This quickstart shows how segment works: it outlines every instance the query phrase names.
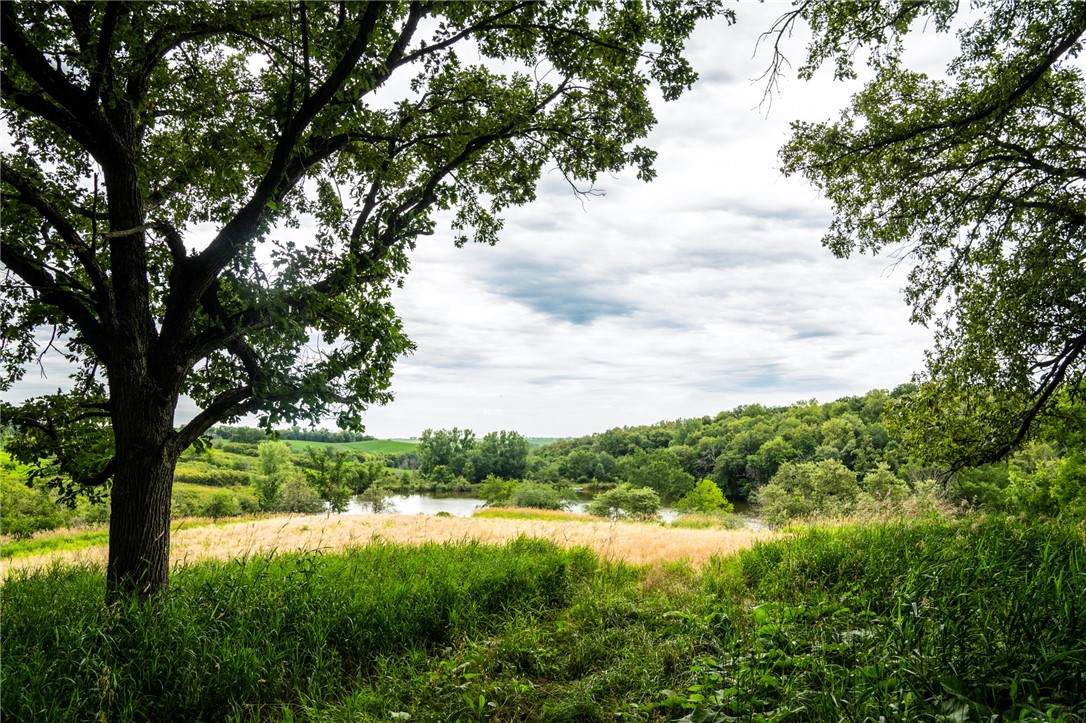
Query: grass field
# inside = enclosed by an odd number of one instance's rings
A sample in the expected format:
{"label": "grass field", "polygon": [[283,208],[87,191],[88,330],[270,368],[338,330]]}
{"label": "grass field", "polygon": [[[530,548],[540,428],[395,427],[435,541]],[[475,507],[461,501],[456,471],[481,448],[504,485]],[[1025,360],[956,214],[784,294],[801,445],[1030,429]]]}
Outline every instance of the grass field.
{"label": "grass field", "polygon": [[297,440],[282,440],[287,442],[294,450],[299,451],[309,447],[330,447],[342,449],[349,449],[372,453],[391,453],[395,454],[413,451],[417,446],[416,442],[396,440],[372,440],[344,443],[334,443]]}
{"label": "grass field", "polygon": [[322,547],[299,553],[249,555],[177,567],[168,594],[152,605],[103,606],[104,577],[100,565],[55,566],[7,576],[0,599],[4,646],[0,716],[5,720],[441,721],[569,723],[707,721],[1082,721],[1086,715],[1086,661],[1082,615],[1086,589],[1086,558],[1082,530],[1052,524],[976,519],[801,530],[692,566],[672,561],[633,567],[580,548],[520,537],[502,545],[463,541],[409,545],[379,540],[337,552]]}
{"label": "grass field", "polygon": [[0,558],[4,558],[35,555],[39,556],[61,551],[73,551],[108,544],[108,531],[104,529],[76,532],[67,531],[40,533],[32,539],[14,540],[0,544]]}
{"label": "grass field", "polygon": [[[208,559],[226,560],[276,552],[334,552],[353,546],[376,543],[417,544],[471,541],[500,544],[524,536],[548,540],[565,547],[587,546],[603,559],[641,564],[682,560],[700,566],[715,555],[728,555],[751,546],[755,541],[769,538],[771,534],[745,530],[702,530],[674,529],[652,524],[614,523],[597,518],[542,520],[535,515],[527,519],[442,517],[422,515],[331,515],[321,514],[254,519],[216,525],[175,525],[171,540],[171,557],[176,566]],[[0,559],[0,577],[12,570],[41,568],[56,562],[87,562],[97,565],[104,564],[107,552],[105,539],[99,545],[65,546],[61,549]]]}
{"label": "grass field", "polygon": [[540,447],[547,446],[563,439],[567,439],[568,438],[554,437],[528,437],[527,440],[530,447]]}

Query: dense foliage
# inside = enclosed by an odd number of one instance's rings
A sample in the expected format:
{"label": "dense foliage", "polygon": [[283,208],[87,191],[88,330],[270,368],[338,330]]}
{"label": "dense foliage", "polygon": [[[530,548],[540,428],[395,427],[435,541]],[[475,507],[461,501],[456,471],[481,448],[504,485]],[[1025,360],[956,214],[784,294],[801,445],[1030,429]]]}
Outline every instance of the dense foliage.
{"label": "dense foliage", "polygon": [[[716,2],[604,3],[571,0],[559,3],[379,2],[1,3],[0,37],[5,144],[0,163],[4,242],[0,259],[10,278],[0,310],[0,389],[8,389],[43,350],[57,346],[74,372],[67,390],[2,409],[16,436],[7,449],[56,485],[75,490],[110,486],[112,507],[107,596],[148,595],[166,587],[169,573],[170,498],[176,461],[213,425],[257,413],[265,426],[334,417],[342,428],[359,429],[364,409],[387,401],[394,360],[412,348],[389,301],[391,289],[403,281],[416,241],[435,231],[438,211],[452,211],[452,241],[496,243],[506,209],[533,201],[542,169],[555,167],[568,182],[590,188],[601,174],[630,168],[642,179],[652,179],[654,152],[639,144],[655,123],[650,94],[673,101],[692,85],[697,75],[683,55],[685,41],[700,20],[722,12]],[[182,394],[201,410],[178,429],[172,422]]]}
{"label": "dense foliage", "polygon": [[[1029,516],[1086,520],[1086,435],[1080,422],[1043,424],[1033,439],[1004,461],[953,471],[914,460],[882,420],[889,404],[917,388],[904,384],[891,392],[881,390],[824,404],[806,400],[786,407],[747,405],[713,416],[612,429],[601,433],[534,447],[516,432],[494,432],[477,439],[473,430],[427,430],[417,444],[376,440],[348,443],[270,440],[261,430],[236,428],[206,447],[188,449],[178,464],[173,515],[217,516],[225,510],[305,513],[346,506],[352,496],[367,509],[384,509],[383,499],[393,492],[469,492],[495,505],[512,503],[553,509],[565,506],[578,494],[598,494],[623,483],[650,490],[662,504],[688,512],[726,511],[731,502],[759,502],[762,517],[776,526],[806,517],[926,514],[958,507]],[[104,511],[81,501],[76,511],[57,510],[54,495],[39,482],[29,489],[22,485],[27,470],[9,459],[0,469],[9,502],[2,507],[2,533],[23,535],[68,524],[102,522]],[[260,442],[228,441],[251,438]]]}
{"label": "dense foliage", "polygon": [[[874,76],[834,122],[793,124],[793,136],[782,152],[784,172],[805,175],[834,205],[834,221],[822,242],[836,254],[889,252],[910,268],[906,293],[915,321],[934,324],[936,338],[919,393],[904,400],[899,411],[903,436],[934,460],[954,467],[999,459],[1011,452],[1048,417],[1062,415],[1064,404],[1081,404],[1086,361],[1086,264],[1086,79],[1081,60],[1086,30],[1086,5],[1079,0],[1052,0],[1044,2],[979,3],[935,2],[803,3],[779,20],[776,30],[785,35],[799,18],[814,31],[801,74],[810,77],[822,63],[835,63],[837,77],[854,76],[854,56],[864,51]],[[903,36],[922,27],[939,33],[957,28],[958,52],[947,66],[945,80],[910,68]]]}
{"label": "dense foliage", "polygon": [[813,400],[782,407],[749,404],[712,416],[658,423],[650,426],[617,428],[582,438],[559,441],[535,451],[531,474],[542,479],[563,479],[578,483],[631,481],[654,489],[662,498],[673,501],[693,489],[695,480],[711,478],[731,500],[747,500],[752,492],[770,481],[783,463],[835,460],[861,476],[883,464],[902,478],[912,480],[926,476],[928,471],[919,467],[887,431],[882,415],[890,401],[914,390],[913,385],[903,385],[893,391],[874,390],[861,397],[850,397],[822,405]]}

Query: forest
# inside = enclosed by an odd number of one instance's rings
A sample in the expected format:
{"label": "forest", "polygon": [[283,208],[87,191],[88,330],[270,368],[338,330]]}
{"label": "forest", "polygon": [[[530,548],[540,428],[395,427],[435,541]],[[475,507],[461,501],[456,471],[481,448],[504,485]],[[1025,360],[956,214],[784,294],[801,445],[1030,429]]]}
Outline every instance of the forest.
{"label": "forest", "polygon": [[[621,487],[649,491],[656,501],[638,511],[654,513],[663,505],[693,506],[690,510],[711,514],[735,503],[752,503],[764,522],[776,528],[799,520],[896,513],[913,507],[1048,518],[1073,522],[1086,519],[1086,444],[1073,431],[1081,427],[1075,419],[1043,431],[1005,460],[953,470],[908,453],[894,429],[894,410],[918,392],[916,384],[904,384],[890,391],[878,390],[824,404],[811,400],[779,408],[750,404],[710,416],[615,428],[584,437],[561,439],[537,446],[515,431],[489,432],[478,439],[471,429],[424,430],[416,441],[389,441],[319,430],[285,430],[275,433],[247,427],[214,427],[205,443],[184,453],[176,471],[173,515],[223,518],[249,513],[343,511],[353,497],[378,510],[384,497],[396,492],[456,493],[479,496],[495,505],[513,501],[517,506],[559,510],[577,495],[603,494]],[[16,536],[73,524],[101,524],[109,510],[82,502],[70,509],[58,505],[58,496],[43,482],[26,487],[24,471],[6,456],[2,476],[6,503],[0,517],[0,534]],[[719,503],[694,505],[695,498],[709,491]]]}

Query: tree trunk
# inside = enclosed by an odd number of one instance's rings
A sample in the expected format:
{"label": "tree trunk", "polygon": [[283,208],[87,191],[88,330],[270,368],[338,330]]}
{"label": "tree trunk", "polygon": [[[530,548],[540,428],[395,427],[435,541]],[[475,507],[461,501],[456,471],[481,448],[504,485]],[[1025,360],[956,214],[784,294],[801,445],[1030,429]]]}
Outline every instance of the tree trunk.
{"label": "tree trunk", "polygon": [[118,405],[113,414],[116,449],[116,462],[112,489],[106,595],[107,602],[112,603],[133,595],[145,599],[167,589],[169,574],[171,493],[177,456],[168,443],[172,430],[173,407],[165,408],[151,399],[143,398],[138,405]]}

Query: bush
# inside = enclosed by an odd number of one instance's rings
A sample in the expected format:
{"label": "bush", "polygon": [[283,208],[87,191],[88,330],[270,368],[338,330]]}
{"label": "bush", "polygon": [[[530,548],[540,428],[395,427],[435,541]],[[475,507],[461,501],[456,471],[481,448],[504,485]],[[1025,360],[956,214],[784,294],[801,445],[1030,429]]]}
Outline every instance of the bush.
{"label": "bush", "polygon": [[244,512],[255,512],[258,507],[256,496],[251,489],[217,489],[183,483],[179,484],[175,483],[172,496],[171,516],[175,518],[196,516],[218,518],[238,515]]}
{"label": "bush", "polygon": [[567,503],[563,500],[558,490],[548,485],[532,482],[521,482],[514,487],[508,498],[508,505],[512,507],[521,507],[542,509],[559,510],[564,509]]}
{"label": "bush", "polygon": [[17,538],[29,537],[39,530],[48,530],[63,526],[66,522],[64,512],[46,490],[38,487],[29,487],[23,482],[5,477],[2,481],[3,500],[0,504],[0,534],[11,535]]}
{"label": "bush", "polygon": [[257,444],[244,443],[228,442],[222,445],[221,449],[225,452],[253,457],[258,457]]}
{"label": "bush", "polygon": [[482,484],[479,490],[479,495],[491,506],[505,504],[509,499],[511,494],[518,484],[516,480],[507,480],[496,477],[492,475],[488,475]]}
{"label": "bush", "polygon": [[655,516],[659,510],[661,503],[659,495],[653,490],[645,487],[635,488],[627,482],[613,489],[598,495],[586,506],[586,511],[592,515],[614,519],[632,518],[645,519]]}
{"label": "bush", "polygon": [[235,516],[241,513],[241,507],[237,497],[229,491],[222,490],[213,493],[203,508],[202,514],[216,519],[224,517]]}
{"label": "bush", "polygon": [[734,507],[724,496],[722,491],[716,483],[706,478],[697,483],[694,489],[689,492],[676,502],[675,509],[685,513],[730,513],[734,511]]}
{"label": "bush", "polygon": [[834,458],[818,462],[798,463],[786,462],[781,465],[771,481],[756,493],[755,498],[762,516],[771,527],[778,527],[796,519],[812,517],[846,515],[854,510],[860,490],[855,473]]}
{"label": "bush", "polygon": [[366,489],[355,497],[364,509],[376,514],[388,512],[394,508],[392,501],[388,499],[391,490],[380,481],[374,481]]}
{"label": "bush", "polygon": [[245,486],[250,484],[252,478],[248,472],[221,468],[204,468],[187,466],[176,471],[174,481],[179,483],[221,487]]}
{"label": "bush", "polygon": [[236,488],[229,491],[235,496],[242,514],[251,514],[260,511],[261,509],[258,497],[252,486]]}
{"label": "bush", "polygon": [[111,503],[107,495],[104,500],[94,503],[84,498],[77,501],[76,506],[69,521],[69,526],[75,527],[84,526],[94,526],[105,525],[109,523],[111,512]]}
{"label": "bush", "polygon": [[304,514],[313,514],[325,511],[325,504],[316,492],[300,479],[296,478],[288,481],[281,486],[275,509],[284,512]]}

